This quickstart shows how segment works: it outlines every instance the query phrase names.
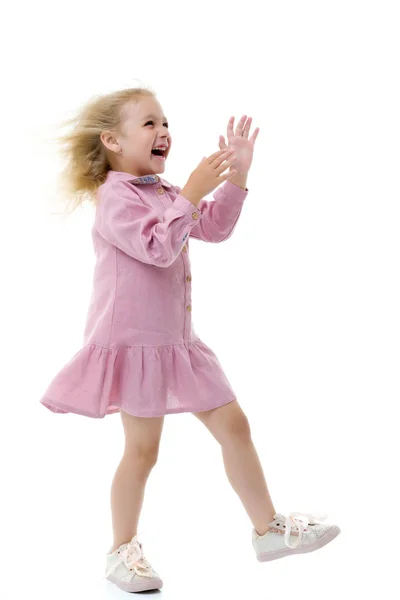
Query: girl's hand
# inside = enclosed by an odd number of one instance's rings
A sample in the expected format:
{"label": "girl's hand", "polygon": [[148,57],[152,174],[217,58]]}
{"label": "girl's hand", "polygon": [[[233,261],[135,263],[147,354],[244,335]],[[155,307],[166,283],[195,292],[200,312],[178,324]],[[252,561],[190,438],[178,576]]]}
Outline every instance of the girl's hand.
{"label": "girl's hand", "polygon": [[252,163],[253,157],[254,144],[259,132],[258,126],[253,133],[250,139],[248,139],[252,118],[245,115],[239,121],[234,134],[233,126],[235,117],[231,117],[228,122],[227,131],[228,146],[226,145],[224,137],[221,135],[219,139],[219,146],[221,150],[231,149],[235,150],[236,160],[230,169],[235,169],[239,175],[240,174],[246,175],[248,172]]}
{"label": "girl's hand", "polygon": [[[203,197],[211,192],[223,182],[236,176],[236,171],[232,166],[236,159],[234,151],[230,149],[217,151],[208,157],[204,157],[197,167],[191,174],[186,184],[180,193],[190,201],[197,205]],[[226,170],[230,167],[229,171]]]}

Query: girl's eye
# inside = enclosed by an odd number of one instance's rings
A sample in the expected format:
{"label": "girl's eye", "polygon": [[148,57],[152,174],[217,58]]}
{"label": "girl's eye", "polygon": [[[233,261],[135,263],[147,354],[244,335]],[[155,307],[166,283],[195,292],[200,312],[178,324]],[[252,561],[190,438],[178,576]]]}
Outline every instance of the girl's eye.
{"label": "girl's eye", "polygon": [[[145,125],[145,126],[150,123],[153,123],[153,121],[148,121]],[[167,122],[165,123],[164,124],[168,129],[169,126]]]}

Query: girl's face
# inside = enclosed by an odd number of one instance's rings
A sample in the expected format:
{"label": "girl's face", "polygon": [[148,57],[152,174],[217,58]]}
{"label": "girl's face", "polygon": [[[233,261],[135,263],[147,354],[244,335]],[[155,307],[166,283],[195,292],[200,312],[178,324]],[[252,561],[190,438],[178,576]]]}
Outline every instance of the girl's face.
{"label": "girl's face", "polygon": [[[127,103],[122,111],[123,117],[121,124],[117,132],[113,135],[104,131],[101,137],[104,144],[111,150],[110,162],[113,170],[131,173],[137,177],[152,174],[163,173],[165,169],[165,160],[169,153],[171,145],[171,137],[168,130],[168,122],[163,113],[161,106],[154,97],[144,97],[138,101]],[[157,147],[164,147],[163,151],[157,152],[158,156],[151,152]]]}

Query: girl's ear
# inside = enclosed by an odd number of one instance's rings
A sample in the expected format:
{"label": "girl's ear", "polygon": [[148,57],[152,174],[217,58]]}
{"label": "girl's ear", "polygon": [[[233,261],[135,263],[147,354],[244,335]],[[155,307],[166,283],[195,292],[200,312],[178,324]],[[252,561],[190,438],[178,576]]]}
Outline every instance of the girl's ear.
{"label": "girl's ear", "polygon": [[103,131],[100,136],[101,141],[106,148],[114,152],[118,153],[120,148],[118,141],[115,137],[114,133],[110,131]]}

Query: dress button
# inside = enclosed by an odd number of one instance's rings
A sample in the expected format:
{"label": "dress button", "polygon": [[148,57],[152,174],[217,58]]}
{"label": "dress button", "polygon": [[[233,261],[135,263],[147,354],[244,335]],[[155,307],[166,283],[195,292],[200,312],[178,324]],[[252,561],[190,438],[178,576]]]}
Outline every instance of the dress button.
{"label": "dress button", "polygon": [[191,311],[192,308],[191,305],[188,305],[187,308],[188,311]]}
{"label": "dress button", "polygon": [[189,283],[192,279],[190,275],[188,275],[186,279]]}
{"label": "dress button", "polygon": [[195,219],[199,218],[198,217],[198,213],[197,212],[193,212],[192,214],[192,218]]}
{"label": "dress button", "polygon": [[183,252],[187,252],[187,248],[185,244],[182,249]]}
{"label": "dress button", "polygon": [[163,187],[159,187],[158,189],[157,187],[157,192],[160,194],[164,194],[164,189]]}

